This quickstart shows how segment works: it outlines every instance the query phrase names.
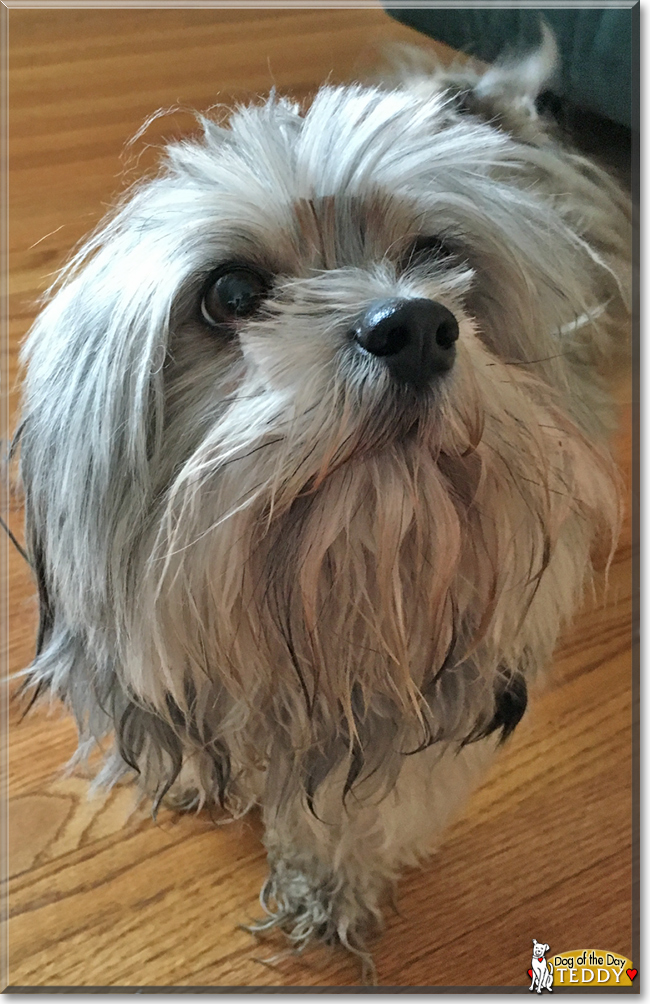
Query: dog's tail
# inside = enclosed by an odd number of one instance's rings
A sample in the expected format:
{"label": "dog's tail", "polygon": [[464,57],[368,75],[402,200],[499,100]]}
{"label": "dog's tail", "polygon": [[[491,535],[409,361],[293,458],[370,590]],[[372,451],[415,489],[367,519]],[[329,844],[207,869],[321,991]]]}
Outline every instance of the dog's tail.
{"label": "dog's tail", "polygon": [[[544,21],[540,20],[541,41],[537,47],[525,53],[509,53],[490,65],[462,56],[447,64],[440,51],[430,46],[394,45],[384,53],[390,69],[384,79],[389,85],[407,89],[425,98],[439,96],[445,92],[457,102],[458,106],[489,121],[498,120],[513,133],[520,133],[525,140],[527,123],[537,120],[536,98],[547,89],[559,66],[559,53],[554,34]],[[537,125],[532,136],[536,137],[540,129]]]}
{"label": "dog's tail", "polygon": [[527,98],[533,102],[554,76],[559,64],[559,53],[554,34],[545,22],[541,21],[540,25],[542,36],[541,46],[522,56],[512,57],[494,63],[480,78],[473,89],[477,98]]}

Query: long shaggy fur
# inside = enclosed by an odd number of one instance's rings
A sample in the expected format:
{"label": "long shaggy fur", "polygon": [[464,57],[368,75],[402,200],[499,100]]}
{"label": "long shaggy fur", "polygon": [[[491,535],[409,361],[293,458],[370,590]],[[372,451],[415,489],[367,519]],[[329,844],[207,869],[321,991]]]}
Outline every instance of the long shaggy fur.
{"label": "long shaggy fur", "polygon": [[[306,111],[282,97],[235,110],[226,126],[201,117],[202,136],[169,146],[158,174],[132,189],[65,269],[27,340],[21,459],[29,548],[40,592],[41,629],[27,684],[64,700],[77,718],[81,755],[108,736],[115,736],[100,779],[110,781],[133,769],[157,804],[169,790],[193,804],[216,801],[235,815],[260,804],[266,823],[271,875],[261,897],[271,923],[284,927],[298,945],[318,936],[360,950],[363,932],[379,913],[384,885],[423,856],[526,707],[527,684],[542,671],[590,576],[592,550],[614,540],[619,517],[616,478],[603,438],[611,420],[603,375],[625,343],[630,247],[628,206],[616,184],[592,163],[560,146],[534,112],[534,99],[555,59],[550,38],[529,61],[478,74],[416,68],[390,87],[323,87]],[[461,330],[454,369],[423,395],[393,383],[381,359],[360,352],[348,333],[372,301],[389,297],[431,299],[453,311]],[[241,260],[272,272],[273,286],[261,309],[228,339],[206,325],[197,306],[203,284],[216,265]],[[436,236],[439,250],[415,255],[418,239]]]}

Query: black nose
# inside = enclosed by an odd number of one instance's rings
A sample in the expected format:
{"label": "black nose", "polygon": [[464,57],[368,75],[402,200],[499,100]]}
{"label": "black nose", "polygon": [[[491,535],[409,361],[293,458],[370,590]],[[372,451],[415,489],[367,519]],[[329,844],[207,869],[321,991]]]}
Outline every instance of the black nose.
{"label": "black nose", "polygon": [[357,343],[367,352],[384,359],[395,379],[417,388],[424,388],[436,376],[449,370],[454,362],[459,331],[457,321],[452,312],[438,302],[422,298],[409,299],[401,298],[393,298],[374,302],[351,332]]}

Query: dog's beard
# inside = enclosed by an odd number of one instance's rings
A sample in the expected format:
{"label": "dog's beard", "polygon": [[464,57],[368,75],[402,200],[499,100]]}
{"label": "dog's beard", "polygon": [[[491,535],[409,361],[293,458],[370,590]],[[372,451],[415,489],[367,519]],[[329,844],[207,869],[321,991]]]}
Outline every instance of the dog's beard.
{"label": "dog's beard", "polygon": [[455,372],[424,398],[395,388],[386,379],[366,384],[364,393],[342,373],[315,396],[308,380],[293,394],[268,388],[268,375],[248,374],[215,426],[181,469],[143,538],[141,563],[123,657],[131,687],[155,708],[170,699],[189,720],[218,696],[220,719],[215,736],[226,736],[241,765],[260,766],[273,754],[252,737],[276,735],[311,788],[342,758],[351,757],[350,773],[361,782],[382,762],[381,785],[391,782],[390,760],[436,740],[460,744],[487,733],[500,689],[523,672],[529,678],[549,659],[561,626],[579,594],[595,535],[612,535],[618,519],[617,498],[611,464],[566,415],[548,384],[497,359],[481,342],[467,319]]}

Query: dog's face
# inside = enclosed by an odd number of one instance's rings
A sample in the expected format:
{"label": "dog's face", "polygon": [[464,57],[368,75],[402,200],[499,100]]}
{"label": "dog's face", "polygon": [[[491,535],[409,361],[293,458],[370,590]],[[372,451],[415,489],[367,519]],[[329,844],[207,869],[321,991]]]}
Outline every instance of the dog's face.
{"label": "dog's face", "polygon": [[[591,435],[598,426],[594,368],[609,336],[608,305],[621,298],[611,262],[620,241],[596,177],[545,147],[523,142],[457,107],[450,96],[351,87],[322,89],[306,113],[283,99],[236,111],[226,129],[204,120],[204,137],[171,147],[163,174],[140,187],[81,255],[82,268],[49,305],[31,339],[24,466],[32,523],[48,541],[46,581],[52,632],[57,614],[83,632],[99,653],[119,651],[120,675],[142,701],[184,708],[210,685],[227,708],[244,707],[306,724],[341,716],[357,731],[373,698],[376,716],[428,715],[429,737],[473,738],[494,724],[495,690],[550,653],[565,611],[580,586],[593,536],[616,521],[616,500],[608,462]],[[584,234],[586,212],[611,243],[597,251]],[[64,493],[47,483],[46,464],[55,465]]]}
{"label": "dog's face", "polygon": [[544,955],[545,951],[549,948],[548,944],[539,943],[533,938],[533,957],[537,959],[541,959]]}

